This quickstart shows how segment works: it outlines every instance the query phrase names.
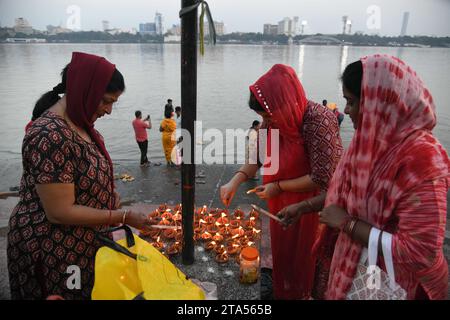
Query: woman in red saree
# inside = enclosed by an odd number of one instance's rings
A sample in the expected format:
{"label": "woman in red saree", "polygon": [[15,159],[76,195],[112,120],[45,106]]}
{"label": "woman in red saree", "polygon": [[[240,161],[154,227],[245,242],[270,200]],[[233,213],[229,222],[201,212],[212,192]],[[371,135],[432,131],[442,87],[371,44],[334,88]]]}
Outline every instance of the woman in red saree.
{"label": "woman in red saree", "polygon": [[[333,251],[324,249],[333,244],[333,231],[340,228],[332,257],[325,299],[345,299],[351,287],[362,250],[366,247],[370,232],[375,228],[392,235],[391,248],[395,273],[395,281],[406,291],[408,299],[446,299],[448,286],[448,267],[443,252],[443,245],[446,222],[449,161],[446,151],[431,133],[436,123],[435,108],[431,94],[414,71],[399,59],[385,55],[374,55],[363,58],[347,67],[343,76],[343,90],[347,103],[345,111],[354,122],[355,134],[330,183],[325,202],[325,208],[320,214],[320,221],[326,225],[315,247],[321,253]],[[292,218],[293,210],[285,209],[281,215]],[[314,199],[315,209],[320,207],[320,199]],[[378,265],[385,270],[384,260]]]}
{"label": "woman in red saree", "polygon": [[[262,129],[267,129],[267,157],[271,159],[271,163],[266,162],[263,171],[263,186],[258,187],[257,196],[267,200],[269,211],[276,212],[290,204],[312,197],[321,189],[325,190],[340,157],[342,148],[336,117],[326,108],[307,99],[302,86],[294,70],[288,66],[276,64],[250,87],[250,107],[264,118]],[[315,260],[311,255],[310,251],[315,240],[319,217],[311,215],[302,219],[295,225],[285,230],[278,222],[270,221],[270,230],[273,266],[273,291],[275,299],[309,299],[314,276]],[[221,199],[227,207],[240,184],[255,174],[258,169],[258,164],[245,164],[227,184],[221,188]],[[276,167],[274,155],[269,153],[276,144],[278,148],[278,172],[270,172],[272,167]],[[279,130],[279,140],[271,140],[271,130]]]}

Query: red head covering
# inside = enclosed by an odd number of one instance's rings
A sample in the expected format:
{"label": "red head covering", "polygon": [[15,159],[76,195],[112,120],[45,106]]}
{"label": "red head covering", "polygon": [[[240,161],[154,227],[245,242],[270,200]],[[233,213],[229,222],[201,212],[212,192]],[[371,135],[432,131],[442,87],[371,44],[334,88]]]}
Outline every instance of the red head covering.
{"label": "red head covering", "polygon": [[[396,207],[400,200],[408,191],[426,181],[448,176],[449,160],[445,150],[430,132],[436,123],[435,107],[430,93],[415,72],[403,62],[397,58],[385,55],[372,55],[361,59],[363,69],[358,126],[348,149],[341,160],[331,180],[327,195],[326,205],[335,204],[346,209],[349,214],[365,221],[380,229],[395,217]],[[327,299],[344,299],[353,279],[359,259],[362,246],[343,233],[340,233],[335,248],[328,285]],[[431,297],[433,293],[427,284],[421,283]],[[317,244],[318,248],[327,236],[323,236]],[[401,272],[396,272],[396,276],[401,279]],[[436,250],[443,250],[436,244]],[[394,266],[397,259],[394,253]],[[331,231],[327,228],[324,235]],[[408,261],[415,261],[409,256]]]}
{"label": "red head covering", "polygon": [[[271,116],[267,138],[267,156],[276,159],[269,153],[273,146],[276,151],[275,143],[279,144],[279,168],[277,173],[268,175],[266,169],[264,169],[263,183],[301,177],[310,173],[309,159],[306,155],[303,138],[301,132],[304,114],[308,103],[302,86],[294,70],[286,65],[276,64],[249,88],[260,104]],[[273,266],[273,285],[275,297],[279,299],[301,299],[311,295],[312,281],[314,277],[315,261],[311,256],[311,248],[314,242],[318,223],[317,215],[309,215],[304,217],[296,224],[284,231],[280,224],[271,220],[270,225]],[[287,206],[313,196],[315,192],[296,193],[292,192],[283,192],[267,201],[269,210],[275,213]],[[279,129],[279,141],[271,141],[271,129]]]}
{"label": "red head covering", "polygon": [[67,72],[66,94],[67,104],[66,112],[72,122],[76,125],[86,130],[89,135],[99,148],[110,164],[111,178],[113,175],[113,168],[112,161],[106,149],[103,139],[94,128],[94,124],[92,118],[98,107],[115,70],[115,65],[108,62],[105,58],[85,53],[74,52],[70,63]]}

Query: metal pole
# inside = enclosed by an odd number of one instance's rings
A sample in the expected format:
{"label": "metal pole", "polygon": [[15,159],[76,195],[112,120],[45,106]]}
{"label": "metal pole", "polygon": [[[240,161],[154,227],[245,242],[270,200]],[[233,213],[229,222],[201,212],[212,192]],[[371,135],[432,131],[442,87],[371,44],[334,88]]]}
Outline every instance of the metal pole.
{"label": "metal pole", "polygon": [[[181,185],[182,191],[182,216],[183,236],[182,259],[183,264],[189,265],[194,263],[194,251],[193,228],[195,205],[195,170],[194,155],[195,145],[194,124],[196,120],[197,104],[196,106],[197,80],[197,50],[198,10],[196,9],[184,15],[181,19],[181,94],[182,116],[181,122],[182,128],[188,131],[191,137],[184,137],[192,140],[187,144],[190,148],[190,152],[184,151],[183,156],[187,155],[191,158],[183,160],[181,168],[182,181]],[[196,0],[182,0],[182,9],[195,4]],[[184,164],[185,160],[189,164]]]}

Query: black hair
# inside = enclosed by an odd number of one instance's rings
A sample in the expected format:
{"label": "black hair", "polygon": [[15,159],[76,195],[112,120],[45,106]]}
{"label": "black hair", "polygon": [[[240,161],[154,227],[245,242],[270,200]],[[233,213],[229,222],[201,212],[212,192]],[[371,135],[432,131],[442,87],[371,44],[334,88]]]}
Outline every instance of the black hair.
{"label": "black hair", "polygon": [[362,63],[359,59],[358,61],[352,63],[347,66],[344,71],[341,79],[345,88],[358,98],[360,98],[361,94],[361,87],[362,83],[363,69]]}
{"label": "black hair", "polygon": [[181,111],[181,107],[179,106],[178,105],[175,109],[175,111]]}
{"label": "black hair", "polygon": [[138,110],[138,111],[135,112],[135,117],[137,118],[141,116],[142,114],[142,112]]}
{"label": "black hair", "polygon": [[168,99],[167,102],[170,103],[172,102],[172,99]]}
{"label": "black hair", "polygon": [[[38,99],[34,107],[32,114],[32,121],[34,121],[42,115],[45,111],[58,102],[60,98],[59,95],[66,93],[66,88],[67,72],[69,64],[61,71],[61,82],[56,86],[52,90],[45,93]],[[106,93],[115,93],[121,91],[122,93],[125,89],[125,84],[123,76],[119,70],[115,69],[106,89]]]}
{"label": "black hair", "polygon": [[327,106],[327,101],[325,98],[322,102],[323,106]]}
{"label": "black hair", "polygon": [[260,121],[256,120],[254,120],[252,124],[252,128],[253,128],[259,125],[260,123]]}
{"label": "black hair", "polygon": [[164,117],[168,119],[170,119],[172,115],[173,110],[167,109],[166,109],[164,113]]}
{"label": "black hair", "polygon": [[265,111],[256,98],[253,93],[254,92],[251,92],[248,104],[250,108],[256,112],[265,112]]}

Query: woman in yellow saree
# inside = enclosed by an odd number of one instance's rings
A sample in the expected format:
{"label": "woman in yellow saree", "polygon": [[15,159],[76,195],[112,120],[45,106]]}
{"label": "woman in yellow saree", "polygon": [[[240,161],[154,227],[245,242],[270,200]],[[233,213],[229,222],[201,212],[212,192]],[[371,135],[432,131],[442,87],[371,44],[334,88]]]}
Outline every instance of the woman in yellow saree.
{"label": "woman in yellow saree", "polygon": [[162,142],[165,156],[168,166],[175,166],[171,159],[171,154],[174,147],[176,143],[175,138],[173,140],[171,136],[175,134],[176,126],[176,122],[172,118],[174,113],[170,110],[166,110],[164,116],[166,118],[161,121],[160,128],[160,132],[162,132]]}

